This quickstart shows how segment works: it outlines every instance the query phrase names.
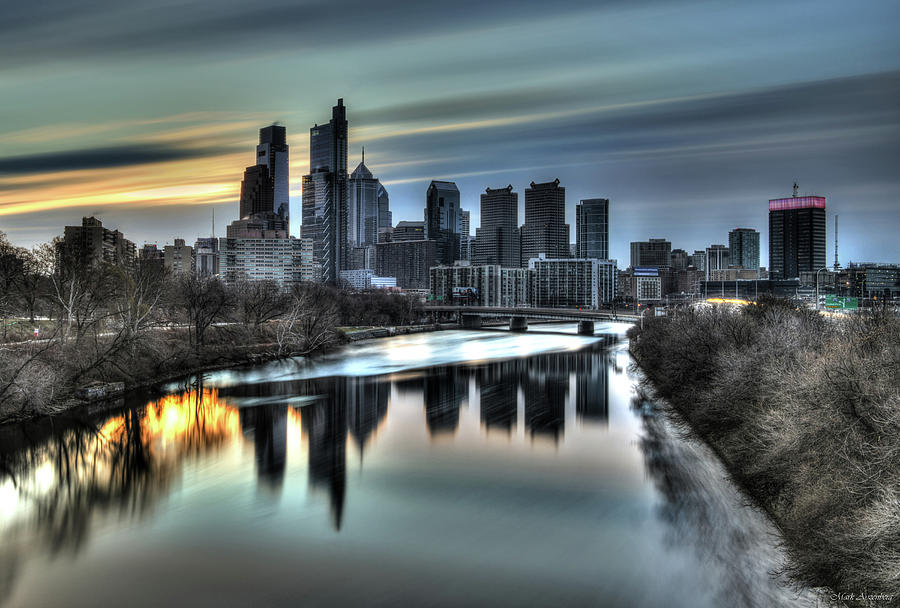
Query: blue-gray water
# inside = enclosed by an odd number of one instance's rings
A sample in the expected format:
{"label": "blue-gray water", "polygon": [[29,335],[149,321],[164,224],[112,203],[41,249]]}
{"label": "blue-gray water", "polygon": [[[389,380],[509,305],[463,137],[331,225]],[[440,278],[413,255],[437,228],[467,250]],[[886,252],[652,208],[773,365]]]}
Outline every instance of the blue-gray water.
{"label": "blue-gray water", "polygon": [[621,324],[597,327],[615,339],[576,337],[573,326],[559,325],[528,333],[454,331],[399,337],[352,345],[313,364],[284,362],[213,374],[133,399],[119,410],[91,415],[86,412],[0,431],[0,606],[473,606],[792,606],[810,604],[771,576],[780,563],[773,527],[743,500],[706,449],[675,434],[666,421],[638,397]]}

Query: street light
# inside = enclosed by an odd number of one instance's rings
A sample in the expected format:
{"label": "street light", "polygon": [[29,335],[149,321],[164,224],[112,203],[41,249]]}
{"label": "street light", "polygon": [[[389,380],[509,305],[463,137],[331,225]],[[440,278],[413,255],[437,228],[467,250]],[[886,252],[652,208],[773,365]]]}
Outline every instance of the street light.
{"label": "street light", "polygon": [[815,310],[818,311],[819,309],[819,274],[822,270],[826,270],[829,268],[826,266],[821,268],[816,271],[816,291]]}

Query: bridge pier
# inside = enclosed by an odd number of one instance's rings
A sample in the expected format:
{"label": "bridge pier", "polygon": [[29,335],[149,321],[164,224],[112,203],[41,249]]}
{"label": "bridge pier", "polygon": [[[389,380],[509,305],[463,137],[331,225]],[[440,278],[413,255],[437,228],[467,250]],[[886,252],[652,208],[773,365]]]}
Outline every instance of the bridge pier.
{"label": "bridge pier", "polygon": [[578,324],[577,333],[580,335],[585,335],[594,336],[594,321],[579,321]]}
{"label": "bridge pier", "polygon": [[514,316],[510,318],[509,325],[509,330],[516,332],[524,332],[528,330],[527,318],[522,316]]}
{"label": "bridge pier", "polygon": [[482,325],[482,319],[480,315],[472,314],[461,314],[461,324],[462,328],[467,329],[480,329]]}

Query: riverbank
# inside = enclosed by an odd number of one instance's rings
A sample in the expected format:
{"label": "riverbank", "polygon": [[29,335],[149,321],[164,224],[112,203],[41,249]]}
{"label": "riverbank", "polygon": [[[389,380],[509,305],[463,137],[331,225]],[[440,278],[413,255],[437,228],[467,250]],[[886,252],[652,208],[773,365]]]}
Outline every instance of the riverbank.
{"label": "riverbank", "polygon": [[836,599],[852,605],[869,605],[853,598],[877,596],[879,606],[900,603],[900,399],[896,384],[900,369],[900,319],[887,313],[829,321],[810,311],[795,309],[785,302],[771,301],[740,309],[717,309],[689,312],[673,318],[649,318],[629,332],[632,355],[645,374],[651,392],[672,406],[689,427],[716,451],[733,477],[781,529],[788,558],[784,570],[797,585],[831,589]]}
{"label": "riverbank", "polygon": [[[273,335],[263,341],[257,340],[244,344],[235,341],[234,331],[226,328],[215,328],[211,331],[209,342],[201,351],[190,350],[184,341],[168,331],[162,349],[156,341],[160,336],[149,336],[148,343],[154,345],[147,351],[167,353],[165,357],[144,353],[138,357],[132,357],[133,366],[127,369],[118,366],[88,382],[57,387],[53,399],[43,404],[43,407],[0,411],[0,425],[20,422],[38,417],[57,414],[77,408],[89,406],[99,411],[116,406],[127,393],[187,376],[299,356],[320,356],[345,343],[394,336],[459,328],[454,324],[422,325],[381,327],[339,327],[332,330],[334,338],[323,342],[311,351],[298,352],[287,345],[276,345]],[[48,349],[45,354],[48,360],[59,360],[65,356]],[[24,345],[22,356],[26,358],[34,346]],[[86,390],[91,386],[108,390]]]}

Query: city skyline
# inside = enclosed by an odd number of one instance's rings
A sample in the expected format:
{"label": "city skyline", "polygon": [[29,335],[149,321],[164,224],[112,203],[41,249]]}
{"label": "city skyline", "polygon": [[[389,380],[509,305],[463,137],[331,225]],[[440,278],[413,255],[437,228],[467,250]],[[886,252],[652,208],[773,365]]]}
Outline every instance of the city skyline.
{"label": "city skyline", "polygon": [[[574,226],[574,207],[580,199],[610,198],[610,258],[627,259],[629,242],[662,237],[689,251],[723,241],[736,226],[756,228],[762,233],[761,251],[768,251],[766,200],[789,195],[791,183],[798,180],[802,193],[828,196],[828,263],[832,263],[833,214],[841,214],[841,261],[896,261],[900,250],[892,235],[900,229],[897,210],[900,179],[894,170],[900,149],[900,112],[894,102],[900,92],[900,45],[891,28],[900,10],[890,3],[871,3],[863,11],[836,2],[729,8],[713,16],[701,4],[609,6],[526,4],[514,13],[503,2],[470,12],[424,4],[409,14],[408,32],[392,26],[370,33],[386,17],[365,7],[371,39],[342,36],[338,45],[329,25],[289,9],[278,23],[250,23],[240,7],[229,7],[213,23],[203,2],[176,15],[149,4],[147,22],[134,23],[113,10],[102,27],[91,20],[90,8],[76,15],[50,4],[13,8],[16,25],[0,44],[22,60],[4,67],[0,160],[0,227],[16,244],[33,245],[58,235],[60,227],[94,214],[140,243],[209,235],[213,208],[219,230],[236,218],[241,176],[259,129],[274,122],[287,127],[290,158],[292,234],[299,232],[300,177],[309,171],[306,130],[323,117],[322,108],[345,96],[351,118],[349,164],[356,167],[363,144],[370,150],[367,165],[389,190],[395,221],[419,219],[425,190],[432,179],[456,182],[474,231],[480,224],[478,200],[485,188],[524,187],[558,178],[567,189],[566,222]],[[547,42],[526,41],[536,19],[549,31]],[[662,32],[648,23],[655,16],[672,24]],[[255,94],[264,80],[272,91],[262,102]],[[450,46],[456,54],[445,57],[428,48]],[[308,79],[318,82],[314,93],[302,84]],[[357,61],[362,47],[371,61]],[[318,61],[306,56],[315,47]]]}

